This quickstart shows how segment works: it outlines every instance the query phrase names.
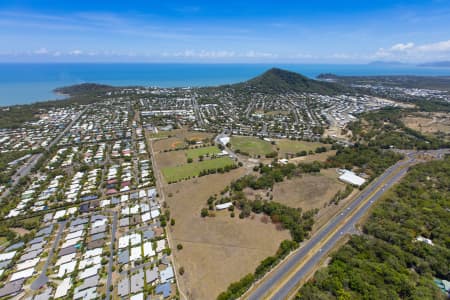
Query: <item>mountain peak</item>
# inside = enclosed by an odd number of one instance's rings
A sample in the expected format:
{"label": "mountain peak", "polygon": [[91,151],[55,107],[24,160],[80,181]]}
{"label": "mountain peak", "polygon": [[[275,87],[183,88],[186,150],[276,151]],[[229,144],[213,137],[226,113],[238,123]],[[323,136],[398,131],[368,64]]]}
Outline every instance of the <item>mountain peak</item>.
{"label": "mountain peak", "polygon": [[298,73],[278,68],[271,68],[262,74],[256,77],[238,85],[241,87],[244,86],[251,89],[263,92],[306,92],[313,93],[332,94],[346,92],[344,87],[334,83],[320,81],[311,79]]}

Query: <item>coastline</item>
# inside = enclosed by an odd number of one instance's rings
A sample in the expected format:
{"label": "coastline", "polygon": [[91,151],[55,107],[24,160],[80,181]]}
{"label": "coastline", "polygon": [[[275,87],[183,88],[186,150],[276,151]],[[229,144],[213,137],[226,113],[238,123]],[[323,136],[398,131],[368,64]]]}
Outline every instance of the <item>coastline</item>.
{"label": "coastline", "polygon": [[125,63],[95,64],[84,63],[60,64],[54,64],[0,63],[0,106],[20,105],[67,98],[69,96],[54,92],[55,88],[88,82],[116,86],[157,86],[162,88],[212,86],[241,82],[254,77],[273,67],[278,67],[302,74],[308,77],[313,78],[322,73],[332,73],[338,75],[366,76],[379,75],[407,75],[430,76],[450,76],[450,68],[437,67],[395,66],[359,64],[359,65],[344,64],[338,65],[328,64],[167,64],[161,63],[129,64]]}

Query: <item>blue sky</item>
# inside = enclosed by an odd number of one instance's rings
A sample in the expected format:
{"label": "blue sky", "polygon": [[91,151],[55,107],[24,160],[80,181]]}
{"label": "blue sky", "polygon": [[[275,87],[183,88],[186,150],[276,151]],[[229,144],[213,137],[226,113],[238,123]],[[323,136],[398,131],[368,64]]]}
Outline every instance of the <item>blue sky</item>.
{"label": "blue sky", "polygon": [[4,1],[0,0],[0,61],[7,62],[213,62],[221,63],[234,62],[331,63],[362,63],[378,60],[397,60],[407,62],[419,62],[441,60],[450,60],[450,1],[441,0],[427,1],[366,0],[352,1],[263,1],[110,1],[45,1]]}

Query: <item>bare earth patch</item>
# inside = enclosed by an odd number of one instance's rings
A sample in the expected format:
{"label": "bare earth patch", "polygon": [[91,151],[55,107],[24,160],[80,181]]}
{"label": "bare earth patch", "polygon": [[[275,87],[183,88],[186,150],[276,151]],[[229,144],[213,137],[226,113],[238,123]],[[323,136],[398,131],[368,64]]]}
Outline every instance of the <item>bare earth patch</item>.
{"label": "bare earth patch", "polygon": [[324,162],[325,161],[331,156],[335,156],[336,154],[336,150],[331,150],[329,151],[317,154],[315,154],[289,159],[289,162],[294,163],[309,163],[315,161],[320,161]]}
{"label": "bare earth patch", "polygon": [[20,236],[23,236],[29,233],[30,233],[30,231],[24,228],[18,227],[13,227],[15,228],[10,228],[10,230],[14,232]]}
{"label": "bare earth patch", "polygon": [[167,138],[159,140],[154,142],[154,151],[157,152],[161,152],[165,150],[173,150],[179,148],[185,147],[185,143],[183,139],[176,137],[169,137],[171,138]]}
{"label": "bare earth patch", "polygon": [[210,133],[193,131],[189,131],[186,129],[178,129],[170,132],[171,136],[170,138],[163,138],[159,140],[154,142],[154,152],[160,152],[166,150],[173,150],[178,148],[182,148],[187,146],[186,139],[189,140],[200,141],[204,139],[211,139],[214,135]]}
{"label": "bare earth patch", "polygon": [[231,218],[228,211],[217,212],[216,217],[200,218],[200,210],[205,206],[207,198],[212,194],[220,192],[225,186],[245,173],[244,168],[239,168],[228,173],[211,175],[170,185],[165,187],[167,199],[171,214],[176,221],[171,233],[174,245],[181,243],[183,247],[182,251],[174,250],[177,265],[185,267],[185,274],[179,278],[181,288],[189,299],[215,299],[219,293],[225,290],[229,284],[254,271],[260,261],[276,252],[281,241],[290,238],[289,231],[277,231],[274,224],[261,222],[261,214],[247,219]]}
{"label": "bare earth patch", "polygon": [[346,186],[344,184],[336,180],[337,176],[334,169],[322,170],[321,174],[313,175],[308,174],[278,183],[274,184],[273,196],[273,200],[291,207],[302,208],[304,211],[316,208],[321,209],[328,203],[339,190],[343,190]]}
{"label": "bare earth patch", "polygon": [[420,131],[421,133],[428,134],[434,134],[438,132],[441,132],[446,134],[450,134],[450,115],[443,113],[417,113],[415,114],[406,116],[402,120],[406,126],[414,130]]}
{"label": "bare earth patch", "polygon": [[176,166],[185,164],[187,163],[187,159],[185,154],[184,151],[172,151],[168,152],[164,152],[156,153],[155,158],[157,161],[158,166],[162,169],[163,168]]}

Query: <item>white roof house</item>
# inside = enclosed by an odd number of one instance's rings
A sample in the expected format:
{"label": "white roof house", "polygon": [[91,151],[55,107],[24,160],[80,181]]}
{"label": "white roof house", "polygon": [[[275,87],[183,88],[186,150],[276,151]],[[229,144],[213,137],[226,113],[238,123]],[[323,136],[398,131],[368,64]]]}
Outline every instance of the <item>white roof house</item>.
{"label": "white roof house", "polygon": [[19,263],[17,265],[17,270],[22,270],[27,269],[33,267],[35,267],[38,263],[40,259],[40,257],[36,257],[36,258],[24,261],[25,262]]}
{"label": "white roof house", "polygon": [[151,210],[151,216],[154,220],[156,218],[160,215],[160,211],[158,209],[155,209]]}
{"label": "white roof house", "polygon": [[144,300],[144,295],[141,291],[141,293],[136,294],[130,297],[130,300]]}
{"label": "white roof house", "polygon": [[86,251],[83,256],[85,258],[93,257],[94,256],[98,256],[102,254],[103,250],[100,246],[99,248],[96,248],[89,250]]}
{"label": "white roof house", "polygon": [[13,251],[9,252],[0,254],[0,261],[10,260],[11,259],[15,256],[16,252],[17,251]]}
{"label": "white roof house", "polygon": [[129,243],[129,236],[123,236],[119,238],[119,247],[118,245],[119,249],[121,249],[127,247],[128,247]]}
{"label": "white roof house", "polygon": [[81,237],[83,234],[84,230],[78,230],[80,231],[76,231],[68,234],[65,238],[65,240],[69,240],[75,238]]}
{"label": "white roof house", "polygon": [[227,144],[230,142],[230,137],[226,136],[227,137],[221,137],[219,140],[220,143],[225,146]]}
{"label": "white roof house", "polygon": [[129,235],[129,238],[131,246],[137,245],[141,243],[141,235],[137,233],[132,233],[134,234]]}
{"label": "white roof house", "polygon": [[228,203],[218,204],[216,206],[216,210],[223,210],[228,208],[232,206],[233,206],[232,202],[226,202]]}
{"label": "white roof house", "polygon": [[78,269],[80,270],[84,269],[89,266],[93,265],[97,265],[101,263],[101,256],[95,256],[91,257],[84,259],[80,261]]}
{"label": "white roof house", "polygon": [[77,253],[70,253],[72,254],[68,254],[63,256],[59,258],[55,265],[55,266],[59,266],[59,265],[67,263],[71,261],[75,258],[76,254]]}
{"label": "white roof house", "polygon": [[130,261],[135,261],[142,258],[141,246],[135,246],[137,247],[132,247],[131,250],[130,257]]}
{"label": "white roof house", "polygon": [[60,265],[58,272],[58,277],[61,278],[65,276],[67,274],[72,273],[75,269],[77,261],[75,260],[74,260],[67,263],[63,264]]}
{"label": "white roof house", "polygon": [[80,280],[83,279],[88,278],[97,274],[99,269],[101,268],[101,264],[96,264],[98,265],[93,265],[92,267],[88,268],[83,271],[79,273],[78,277]]}
{"label": "white roof house", "polygon": [[13,281],[25,278],[28,278],[32,276],[35,270],[33,266],[32,268],[26,269],[15,273],[11,275],[10,281]]}
{"label": "white roof house", "polygon": [[151,217],[150,212],[147,212],[141,215],[142,222],[149,222],[147,221],[151,220]]}
{"label": "white roof house", "polygon": [[155,256],[156,253],[155,252],[152,247],[152,243],[150,242],[146,242],[143,244],[143,248],[144,256],[146,257],[150,257]]}
{"label": "white roof house", "polygon": [[429,245],[433,246],[434,244],[431,239],[426,238],[422,236],[419,236],[415,239],[418,241],[423,242]]}
{"label": "white roof house", "polygon": [[166,244],[164,239],[160,240],[159,240],[155,243],[157,244],[156,251],[158,253],[165,249],[166,245]]}
{"label": "white roof house", "polygon": [[346,183],[357,186],[360,186],[364,184],[366,180],[363,178],[358,176],[353,172],[348,170],[344,170],[342,175],[338,179]]}
{"label": "white roof house", "polygon": [[75,245],[76,244],[81,241],[81,237],[76,237],[78,238],[72,238],[74,239],[67,240],[62,244],[61,249],[71,246]]}
{"label": "white roof house", "polygon": [[70,276],[69,278],[65,278],[58,286],[55,293],[54,297],[55,299],[60,298],[66,296],[72,285]]}
{"label": "white roof house", "polygon": [[170,266],[169,266],[164,270],[160,271],[161,283],[164,283],[172,279],[173,279],[174,275],[173,268]]}

